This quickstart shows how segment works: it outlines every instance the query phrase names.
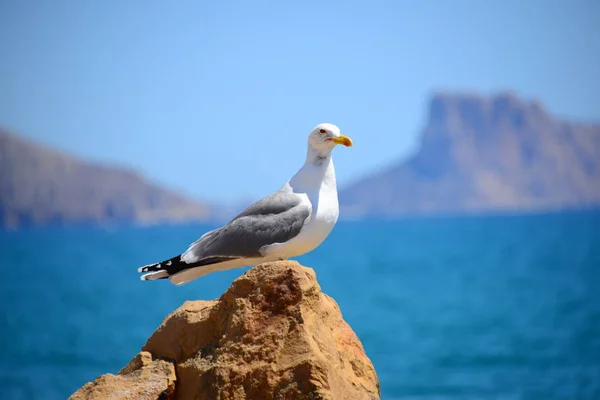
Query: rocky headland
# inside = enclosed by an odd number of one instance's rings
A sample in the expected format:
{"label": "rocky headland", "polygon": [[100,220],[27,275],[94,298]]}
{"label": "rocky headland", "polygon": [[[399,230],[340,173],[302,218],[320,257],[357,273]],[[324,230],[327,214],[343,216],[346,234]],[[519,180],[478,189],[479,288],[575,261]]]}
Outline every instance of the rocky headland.
{"label": "rocky headland", "polygon": [[419,148],[412,156],[366,176],[343,188],[339,195],[342,216],[358,218],[392,218],[409,215],[516,213],[592,209],[600,209],[600,124],[571,122],[556,117],[539,102],[526,100],[511,92],[505,92],[490,96],[474,94],[439,92],[431,98]]}
{"label": "rocky headland", "polygon": [[17,136],[0,127],[0,203],[0,229],[19,229],[24,227],[121,224],[142,224],[204,222],[212,219],[211,210],[209,206],[152,182],[133,169],[88,161],[56,150],[50,149]]}

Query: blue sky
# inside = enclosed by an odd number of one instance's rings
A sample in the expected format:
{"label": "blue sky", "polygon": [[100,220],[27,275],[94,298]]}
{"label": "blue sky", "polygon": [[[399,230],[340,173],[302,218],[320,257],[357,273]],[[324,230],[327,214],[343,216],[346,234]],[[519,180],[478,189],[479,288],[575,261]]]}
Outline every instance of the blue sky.
{"label": "blue sky", "polygon": [[418,146],[418,135],[424,122],[426,100],[437,89],[489,93],[510,88],[528,99],[539,98],[557,116],[584,121],[600,121],[600,1],[517,1],[301,1],[280,2],[242,1],[52,1],[2,0],[0,6],[0,124],[25,136],[90,159],[133,166],[155,181],[211,201],[261,197],[282,185],[304,161],[306,134],[318,122],[333,122],[355,141],[355,147],[336,149],[334,158],[340,185],[409,155]]}

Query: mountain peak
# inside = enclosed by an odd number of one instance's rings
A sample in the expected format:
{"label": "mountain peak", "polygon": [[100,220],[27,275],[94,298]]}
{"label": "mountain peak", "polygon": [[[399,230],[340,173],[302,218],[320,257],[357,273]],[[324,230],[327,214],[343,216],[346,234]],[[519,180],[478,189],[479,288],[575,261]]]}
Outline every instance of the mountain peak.
{"label": "mountain peak", "polygon": [[517,128],[528,123],[533,123],[537,120],[547,120],[552,119],[540,102],[536,100],[527,101],[519,97],[514,91],[504,91],[488,97],[474,93],[458,93],[438,92],[433,95],[429,104],[428,123],[437,126],[443,125],[462,124],[471,125],[480,131],[484,131],[486,127],[481,125],[503,124]]}

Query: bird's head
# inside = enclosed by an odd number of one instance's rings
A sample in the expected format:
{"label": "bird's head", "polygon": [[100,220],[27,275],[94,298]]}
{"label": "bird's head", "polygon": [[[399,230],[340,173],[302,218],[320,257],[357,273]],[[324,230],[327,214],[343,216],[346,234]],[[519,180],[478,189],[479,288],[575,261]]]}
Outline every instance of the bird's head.
{"label": "bird's head", "polygon": [[308,139],[309,146],[317,150],[329,150],[339,144],[349,147],[353,145],[352,140],[348,137],[341,134],[339,128],[335,125],[328,123],[321,123],[314,128],[311,132]]}

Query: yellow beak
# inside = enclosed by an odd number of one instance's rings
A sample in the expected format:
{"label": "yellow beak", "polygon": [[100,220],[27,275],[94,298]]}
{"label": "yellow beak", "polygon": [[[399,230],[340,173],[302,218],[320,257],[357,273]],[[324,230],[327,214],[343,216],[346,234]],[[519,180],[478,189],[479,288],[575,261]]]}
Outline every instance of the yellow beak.
{"label": "yellow beak", "polygon": [[340,137],[331,138],[327,139],[330,141],[334,142],[334,143],[343,145],[347,147],[351,147],[353,144],[352,140],[348,137],[343,135],[338,136]]}

